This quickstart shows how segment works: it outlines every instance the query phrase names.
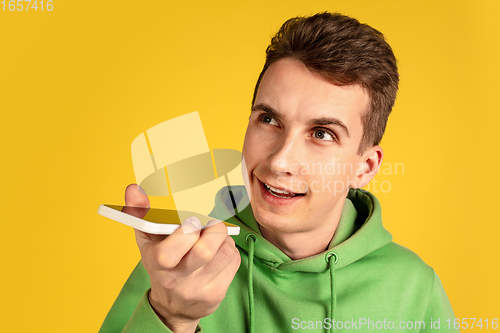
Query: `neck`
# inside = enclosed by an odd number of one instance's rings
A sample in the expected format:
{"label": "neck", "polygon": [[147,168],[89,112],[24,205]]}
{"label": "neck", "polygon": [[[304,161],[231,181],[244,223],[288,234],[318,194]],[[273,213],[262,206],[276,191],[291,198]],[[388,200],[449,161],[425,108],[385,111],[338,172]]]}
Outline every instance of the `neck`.
{"label": "neck", "polygon": [[321,224],[314,229],[296,232],[291,233],[291,232],[286,233],[264,227],[260,224],[259,227],[264,238],[280,249],[284,253],[293,260],[297,260],[305,258],[324,252],[328,247],[331,241],[339,223],[345,199],[338,203],[328,218],[328,223]]}

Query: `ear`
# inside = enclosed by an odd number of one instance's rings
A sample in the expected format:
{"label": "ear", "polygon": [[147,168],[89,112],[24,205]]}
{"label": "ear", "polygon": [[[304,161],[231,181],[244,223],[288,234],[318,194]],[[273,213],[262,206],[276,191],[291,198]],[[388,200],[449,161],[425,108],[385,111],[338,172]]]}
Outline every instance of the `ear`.
{"label": "ear", "polygon": [[350,182],[350,186],[354,188],[360,188],[366,186],[375,176],[377,174],[382,162],[383,156],[383,151],[380,146],[376,145],[366,150],[361,157],[356,172],[354,180]]}

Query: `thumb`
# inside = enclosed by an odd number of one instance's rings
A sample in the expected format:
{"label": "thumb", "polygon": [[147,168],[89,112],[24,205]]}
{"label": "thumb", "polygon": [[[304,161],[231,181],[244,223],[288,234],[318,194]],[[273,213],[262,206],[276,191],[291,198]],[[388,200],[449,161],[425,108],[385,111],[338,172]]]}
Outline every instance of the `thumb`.
{"label": "thumb", "polygon": [[[131,184],[126,187],[125,193],[125,202],[126,206],[121,210],[124,212],[131,215],[139,218],[143,218],[146,214],[148,210],[143,208],[149,208],[150,206],[149,199],[143,189],[139,185],[135,184]],[[144,246],[144,245],[151,241],[160,241],[165,238],[165,236],[155,235],[150,234],[134,229],[136,235],[136,239],[140,252]]]}
{"label": "thumb", "polygon": [[128,185],[125,191],[125,206],[140,207],[149,208],[150,206],[149,199],[145,192],[139,185],[135,184],[132,184]]}

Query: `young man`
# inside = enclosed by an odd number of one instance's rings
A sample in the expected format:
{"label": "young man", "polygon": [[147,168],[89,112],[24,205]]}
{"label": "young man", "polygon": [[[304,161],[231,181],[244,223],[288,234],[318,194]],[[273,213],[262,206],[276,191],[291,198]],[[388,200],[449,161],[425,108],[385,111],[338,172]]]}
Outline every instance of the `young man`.
{"label": "young man", "polygon": [[[453,312],[437,275],[411,251],[392,242],[392,237],[382,226],[379,203],[373,195],[360,189],[376,175],[383,157],[382,149],[378,146],[395,100],[398,84],[396,58],[380,32],[351,18],[337,14],[322,13],[311,17],[291,19],[283,25],[268,47],[266,62],[256,85],[243,151],[248,177],[246,187],[223,189],[218,193],[213,214],[221,216],[232,207],[232,200],[239,201],[250,195],[251,205],[227,221],[241,226],[240,236],[229,237],[225,226],[215,221],[200,233],[200,221],[191,217],[173,234],[166,238],[135,231],[142,259],[126,283],[101,328],[101,332],[290,332],[304,330],[320,332],[347,329],[361,332],[372,331],[412,330],[422,332],[441,330],[451,331],[448,324],[454,320]],[[126,189],[126,204],[132,206],[149,206],[148,198],[133,185]]]}

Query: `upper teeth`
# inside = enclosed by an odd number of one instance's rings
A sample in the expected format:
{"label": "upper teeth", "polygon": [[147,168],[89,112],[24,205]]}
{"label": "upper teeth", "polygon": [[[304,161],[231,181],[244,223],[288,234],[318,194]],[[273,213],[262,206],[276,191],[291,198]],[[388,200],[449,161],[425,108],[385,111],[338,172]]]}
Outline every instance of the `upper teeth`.
{"label": "upper teeth", "polygon": [[293,194],[295,193],[289,192],[275,188],[269,185],[264,183],[265,186],[270,189],[274,192],[282,194]]}

